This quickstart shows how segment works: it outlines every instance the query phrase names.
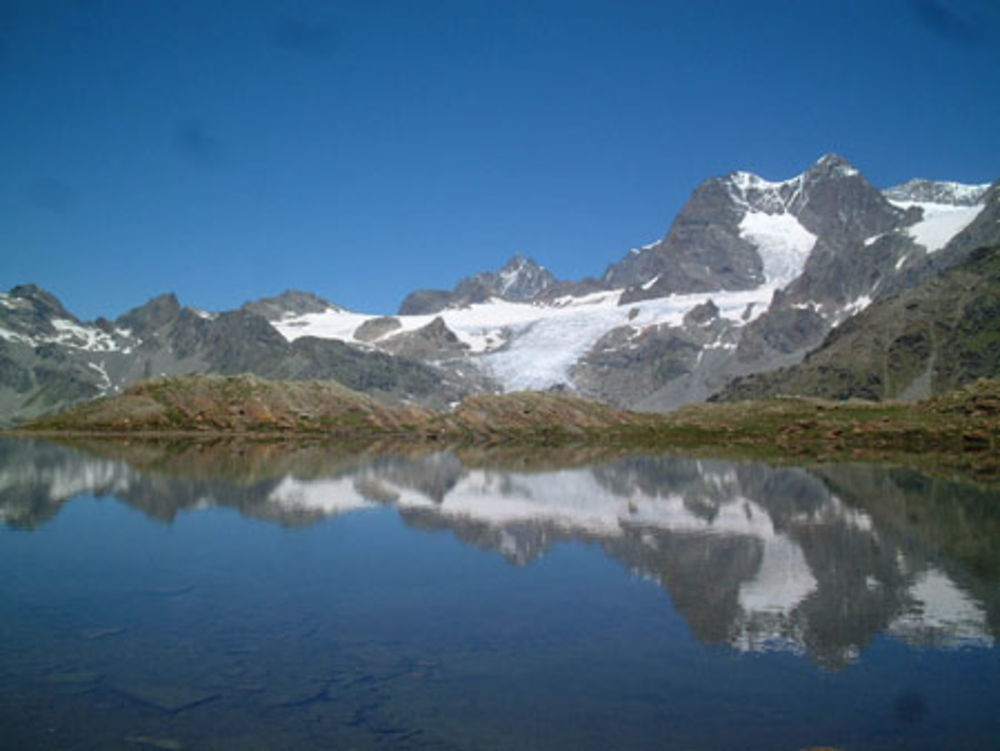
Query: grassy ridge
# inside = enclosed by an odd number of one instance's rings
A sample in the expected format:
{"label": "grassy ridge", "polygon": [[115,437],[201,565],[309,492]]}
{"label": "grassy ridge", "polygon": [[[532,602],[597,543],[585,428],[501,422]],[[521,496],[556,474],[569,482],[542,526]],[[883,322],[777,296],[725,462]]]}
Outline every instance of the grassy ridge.
{"label": "grassy ridge", "polygon": [[918,403],[850,401],[840,402],[806,398],[779,398],[731,403],[692,405],[670,415],[656,431],[674,445],[719,446],[742,449],[745,454],[766,456],[778,453],[792,457],[889,459],[929,457],[975,470],[997,472],[1000,467],[1000,380],[983,380]]}
{"label": "grassy ridge", "polygon": [[361,443],[390,439],[412,442],[447,442],[451,444],[600,445],[639,450],[697,450],[762,457],[885,458],[933,456],[974,469],[996,472],[1000,461],[1000,380],[985,380],[916,404],[856,401],[836,402],[804,398],[781,398],[733,403],[693,405],[671,414],[641,414],[563,394],[529,392],[469,397],[449,413],[414,407],[392,407],[331,381],[293,382],[268,381],[252,376],[198,376],[160,379],[131,386],[125,393],[33,422],[23,429],[33,432],[104,434],[165,433],[258,435],[292,437],[330,437]]}

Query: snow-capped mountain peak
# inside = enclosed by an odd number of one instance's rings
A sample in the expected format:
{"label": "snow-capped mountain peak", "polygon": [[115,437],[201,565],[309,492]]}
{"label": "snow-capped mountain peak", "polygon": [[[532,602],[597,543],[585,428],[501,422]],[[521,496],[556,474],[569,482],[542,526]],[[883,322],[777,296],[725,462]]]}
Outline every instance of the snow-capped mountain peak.
{"label": "snow-capped mountain peak", "polygon": [[894,202],[928,203],[957,206],[972,206],[981,203],[991,183],[977,184],[966,184],[948,181],[935,181],[923,179],[914,179],[884,190],[885,197]]}
{"label": "snow-capped mountain peak", "polygon": [[750,172],[739,171],[731,173],[723,179],[733,203],[749,211],[755,211],[771,214],[780,214],[788,212],[791,203],[801,189],[802,175],[783,181],[770,181]]}
{"label": "snow-capped mountain peak", "polygon": [[515,300],[528,300],[550,286],[554,280],[552,276],[545,267],[540,265],[532,259],[524,257],[520,254],[515,254],[497,273],[496,291],[501,298]]}
{"label": "snow-capped mountain peak", "polygon": [[801,174],[787,180],[774,182],[748,172],[733,172],[724,179],[731,199],[744,212],[738,226],[739,237],[754,246],[762,262],[764,284],[781,288],[800,275],[817,238],[801,224],[795,214],[795,209],[800,203],[805,176]]}
{"label": "snow-capped mountain peak", "polygon": [[860,175],[859,170],[852,165],[847,159],[839,155],[832,153],[827,153],[822,156],[806,174],[819,173],[829,176],[842,178],[846,177],[855,177]]}

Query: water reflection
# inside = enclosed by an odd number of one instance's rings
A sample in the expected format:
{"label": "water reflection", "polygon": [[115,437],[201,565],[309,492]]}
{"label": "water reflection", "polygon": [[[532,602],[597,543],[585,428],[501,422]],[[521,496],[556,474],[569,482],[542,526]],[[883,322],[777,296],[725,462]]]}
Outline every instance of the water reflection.
{"label": "water reflection", "polygon": [[634,573],[661,585],[698,640],[745,652],[782,651],[807,654],[823,665],[837,668],[857,659],[876,636],[883,633],[912,645],[946,648],[993,646],[1000,624],[996,547],[1000,522],[994,491],[959,482],[931,479],[910,471],[864,465],[824,466],[810,469],[670,457],[617,459],[568,468],[497,468],[482,457],[450,453],[340,455],[326,446],[98,444],[81,449],[4,438],[0,443],[0,518],[8,527],[31,530],[52,520],[63,505],[78,495],[112,496],[160,521],[169,522],[179,514],[213,506],[232,507],[245,516],[286,525],[307,525],[335,516],[390,505],[410,528],[449,531],[465,544],[496,552],[517,567],[532,563],[561,542],[573,540],[598,546]]}

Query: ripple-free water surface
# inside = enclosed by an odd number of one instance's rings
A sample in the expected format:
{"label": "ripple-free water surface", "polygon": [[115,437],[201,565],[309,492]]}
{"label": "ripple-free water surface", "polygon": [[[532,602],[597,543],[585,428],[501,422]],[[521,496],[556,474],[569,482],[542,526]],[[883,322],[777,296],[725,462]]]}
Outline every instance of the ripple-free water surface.
{"label": "ripple-free water surface", "polygon": [[527,749],[798,749],[817,745],[849,749],[983,749],[1000,745],[1000,603],[998,539],[1000,499],[989,487],[925,478],[908,470],[862,465],[799,468],[666,457],[636,457],[567,468],[504,469],[477,456],[472,467],[448,452],[418,456],[345,456],[323,447],[100,446],[85,451],[4,438],[0,449],[0,749],[335,749],[360,748]]}

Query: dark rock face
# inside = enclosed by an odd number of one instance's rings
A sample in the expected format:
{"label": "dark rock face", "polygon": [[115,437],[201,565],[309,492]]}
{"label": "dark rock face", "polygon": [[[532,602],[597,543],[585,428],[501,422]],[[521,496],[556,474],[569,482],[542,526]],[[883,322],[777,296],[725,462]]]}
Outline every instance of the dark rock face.
{"label": "dark rock face", "polygon": [[630,327],[622,327],[607,333],[572,371],[573,381],[587,393],[616,405],[630,404],[636,394],[650,394],[671,381],[691,373],[701,348],[684,330],[666,326],[660,326],[638,331]]}
{"label": "dark rock face", "polygon": [[573,281],[559,280],[548,287],[534,298],[534,302],[549,303],[564,297],[579,297],[606,290],[608,286],[601,281],[590,276],[579,281]]}
{"label": "dark rock face", "polygon": [[451,291],[439,290],[419,290],[407,296],[399,307],[399,314],[404,315],[428,314],[438,312],[448,307],[455,307],[483,302],[493,297],[515,302],[522,302],[534,299],[557,282],[552,274],[531,259],[516,254],[498,271],[485,272],[460,280]]}
{"label": "dark rock face", "polygon": [[733,198],[729,178],[713,178],[700,185],[678,215],[666,237],[662,240],[637,252],[632,252],[620,262],[609,267],[602,279],[609,288],[629,287],[622,299],[622,304],[642,299],[650,299],[673,293],[750,289],[764,283],[762,261],[754,246],[740,237],[739,224],[745,211]]}
{"label": "dark rock face", "polygon": [[719,309],[711,299],[691,309],[684,317],[684,323],[686,326],[705,325],[719,317]]}
{"label": "dark rock face", "polygon": [[205,326],[199,349],[206,354],[206,358],[211,365],[211,372],[230,374],[253,372],[260,364],[277,355],[283,354],[289,344],[262,316],[242,310],[221,314]]}
{"label": "dark rock face", "polygon": [[794,355],[816,345],[830,329],[828,323],[813,307],[799,308],[782,306],[761,317],[749,325],[741,338],[736,353],[737,359],[746,362],[759,362],[774,356]]}
{"label": "dark rock face", "polygon": [[175,320],[181,312],[181,307],[175,293],[166,293],[150,300],[143,305],[128,311],[117,319],[116,324],[120,327],[132,330],[136,334],[141,337],[152,333]]}
{"label": "dark rock face", "polygon": [[353,389],[382,397],[390,401],[409,400],[433,406],[440,406],[461,398],[465,393],[460,385],[429,365],[381,352],[367,352],[339,341],[302,337],[290,343],[287,350],[270,358],[258,367],[257,374],[265,378],[298,380],[305,379],[333,379]]}
{"label": "dark rock face", "polygon": [[801,189],[790,202],[789,209],[806,229],[832,245],[842,246],[863,241],[867,238],[899,227],[906,220],[906,212],[892,205],[880,191],[870,184],[864,176],[841,157],[827,154],[801,177]]}

